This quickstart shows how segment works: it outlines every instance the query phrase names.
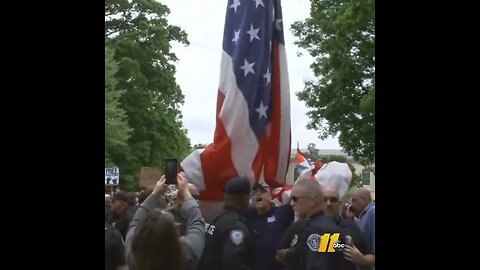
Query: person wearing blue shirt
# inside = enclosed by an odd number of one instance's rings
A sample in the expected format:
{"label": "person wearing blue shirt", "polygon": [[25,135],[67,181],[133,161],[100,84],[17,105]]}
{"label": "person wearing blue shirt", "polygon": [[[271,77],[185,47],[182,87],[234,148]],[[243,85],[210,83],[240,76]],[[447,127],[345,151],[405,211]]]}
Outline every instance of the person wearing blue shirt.
{"label": "person wearing blue shirt", "polygon": [[246,215],[248,225],[255,232],[254,239],[255,270],[283,270],[285,266],[276,260],[276,251],[280,240],[289,226],[293,223],[294,217],[293,209],[289,202],[277,207],[271,200],[271,192],[268,184],[258,182],[253,186],[251,199],[252,203],[248,209]]}
{"label": "person wearing blue shirt", "polygon": [[375,204],[372,200],[371,194],[369,190],[365,188],[359,188],[354,191],[351,198],[352,204],[351,208],[358,217],[357,225],[359,227],[366,239],[366,243],[369,249],[373,251],[373,254],[375,254]]}

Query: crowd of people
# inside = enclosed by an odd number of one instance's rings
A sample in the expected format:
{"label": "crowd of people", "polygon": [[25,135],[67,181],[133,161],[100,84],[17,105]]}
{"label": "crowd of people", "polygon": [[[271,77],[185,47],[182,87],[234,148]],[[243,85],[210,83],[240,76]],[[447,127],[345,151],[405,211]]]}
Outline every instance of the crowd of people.
{"label": "crowd of people", "polygon": [[178,185],[173,189],[165,184],[165,176],[160,178],[151,192],[129,193],[121,191],[105,195],[105,269],[156,270],[164,269],[173,270],[241,270],[300,270],[375,269],[375,204],[369,191],[364,188],[356,188],[347,202],[343,200],[334,186],[321,185],[316,181],[307,177],[298,179],[293,185],[289,199],[282,202],[272,200],[272,190],[265,182],[252,184],[246,177],[234,177],[228,180],[224,187],[224,208],[212,216],[202,215],[200,192],[180,173],[177,177]]}

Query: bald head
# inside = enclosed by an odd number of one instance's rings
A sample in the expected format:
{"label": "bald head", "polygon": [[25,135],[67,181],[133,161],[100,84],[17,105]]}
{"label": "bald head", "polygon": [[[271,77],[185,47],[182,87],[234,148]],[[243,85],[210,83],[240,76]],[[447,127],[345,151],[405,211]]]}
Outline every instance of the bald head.
{"label": "bald head", "polygon": [[371,193],[368,189],[364,188],[357,188],[352,194],[352,196],[359,197],[363,198],[369,202],[373,201],[372,200]]}
{"label": "bald head", "polygon": [[352,193],[351,202],[352,200],[352,205],[350,209],[358,216],[359,216],[362,211],[372,202],[372,199],[371,194],[369,190],[365,188],[358,188]]}
{"label": "bald head", "polygon": [[325,209],[325,213],[328,215],[335,217],[339,215],[340,213],[341,206],[341,202],[339,193],[335,187],[327,185],[323,185],[322,187],[324,195]]}
{"label": "bald head", "polygon": [[321,199],[323,200],[323,190],[321,185],[315,180],[304,178],[297,180],[294,185],[294,187],[301,187],[306,190],[306,193],[310,196],[316,196]]}
{"label": "bald head", "polygon": [[323,187],[322,185],[323,192],[324,194],[328,194],[330,196],[334,196],[338,198],[340,198],[340,197],[339,193],[335,187],[328,185],[324,185]]}
{"label": "bald head", "polygon": [[306,179],[298,179],[295,183],[292,189],[291,195],[292,199],[291,204],[295,212],[295,215],[301,218],[307,217],[324,209],[324,196],[323,192],[322,187],[316,180]]}

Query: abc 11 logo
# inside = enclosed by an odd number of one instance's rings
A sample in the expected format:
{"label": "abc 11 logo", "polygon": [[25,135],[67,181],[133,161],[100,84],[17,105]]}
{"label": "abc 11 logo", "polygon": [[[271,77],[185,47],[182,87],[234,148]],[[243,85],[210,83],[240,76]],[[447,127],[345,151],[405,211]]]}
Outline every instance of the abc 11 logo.
{"label": "abc 11 logo", "polygon": [[351,236],[347,235],[345,237],[345,243],[339,240],[340,237],[340,233],[325,233],[321,235],[315,234],[311,234],[307,240],[307,244],[312,251],[321,252],[339,252],[344,250],[346,244],[352,245],[353,243]]}

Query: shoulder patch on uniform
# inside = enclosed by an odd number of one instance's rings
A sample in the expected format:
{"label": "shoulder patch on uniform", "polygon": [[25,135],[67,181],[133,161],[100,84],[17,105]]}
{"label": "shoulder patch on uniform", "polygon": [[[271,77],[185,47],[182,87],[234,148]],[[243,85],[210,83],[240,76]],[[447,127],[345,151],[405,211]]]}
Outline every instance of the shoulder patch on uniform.
{"label": "shoulder patch on uniform", "polygon": [[234,230],[230,231],[230,239],[234,245],[238,246],[243,243],[244,237],[244,233],[242,231],[238,230]]}
{"label": "shoulder patch on uniform", "polygon": [[293,247],[295,244],[296,246],[296,244],[298,240],[298,236],[299,235],[295,234],[290,244],[290,247]]}
{"label": "shoulder patch on uniform", "polygon": [[307,239],[307,245],[310,249],[310,250],[314,251],[314,252],[318,250],[320,239],[320,235],[316,234],[311,234]]}

